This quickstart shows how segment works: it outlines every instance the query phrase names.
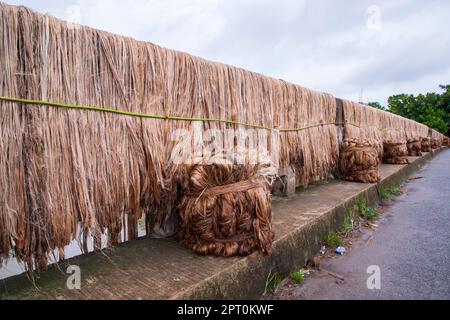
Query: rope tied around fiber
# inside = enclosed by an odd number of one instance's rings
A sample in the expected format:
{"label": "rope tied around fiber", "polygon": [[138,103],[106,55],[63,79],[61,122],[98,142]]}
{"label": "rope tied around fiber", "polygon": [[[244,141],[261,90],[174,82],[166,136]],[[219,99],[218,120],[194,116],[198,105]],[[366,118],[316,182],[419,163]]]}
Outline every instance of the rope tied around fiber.
{"label": "rope tied around fiber", "polygon": [[422,156],[422,149],[421,138],[419,137],[415,137],[417,138],[409,139],[408,140],[407,144],[408,154],[410,156]]}
{"label": "rope tied around fiber", "polygon": [[408,155],[408,150],[406,141],[384,141],[384,147],[383,162],[389,164],[409,164]]}
{"label": "rope tied around fiber", "polygon": [[339,166],[340,172],[343,180],[366,183],[375,183],[379,181],[379,166],[380,162],[375,143],[370,141],[361,141],[357,139],[345,139],[341,147]]}
{"label": "rope tied around fiber", "polygon": [[179,242],[201,255],[231,256],[238,255],[245,256],[257,250],[270,255],[274,234],[272,228],[272,216],[270,200],[269,184],[263,174],[260,165],[205,164],[201,163],[192,167],[189,171],[189,179],[185,184],[182,198],[179,207],[179,211],[181,223],[177,236]]}

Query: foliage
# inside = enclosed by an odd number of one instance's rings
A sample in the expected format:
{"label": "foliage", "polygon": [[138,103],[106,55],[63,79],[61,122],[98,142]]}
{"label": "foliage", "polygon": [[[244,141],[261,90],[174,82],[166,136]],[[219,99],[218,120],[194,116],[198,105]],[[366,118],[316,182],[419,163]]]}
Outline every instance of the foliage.
{"label": "foliage", "polygon": [[265,290],[264,294],[268,293],[268,292],[272,293],[276,293],[284,284],[287,281],[278,273],[276,273],[272,274],[271,271],[266,279]]}
{"label": "foliage", "polygon": [[378,102],[369,102],[368,105],[374,108],[379,109],[384,111],[388,111],[387,108],[386,108]]}
{"label": "foliage", "polygon": [[450,120],[450,85],[440,86],[440,88],[445,91],[441,94],[435,93],[420,94],[416,96],[409,94],[400,94],[389,97],[388,102],[390,111],[398,115],[403,116],[424,124],[444,134],[449,134]]}
{"label": "foliage", "polygon": [[296,272],[292,272],[290,276],[293,281],[298,284],[299,284],[303,283],[305,278],[305,274],[303,272],[299,271],[294,271]]}
{"label": "foliage", "polygon": [[343,246],[344,244],[343,240],[340,238],[338,234],[335,233],[331,233],[327,235],[326,240],[326,244],[330,247],[334,247]]}
{"label": "foliage", "polygon": [[354,221],[353,215],[353,211],[351,209],[344,218],[343,225],[341,229],[340,233],[344,235],[348,235],[353,229]]}
{"label": "foliage", "polygon": [[358,201],[358,209],[360,216],[364,217],[366,213],[367,208],[366,205],[366,199],[362,196],[361,196]]}
{"label": "foliage", "polygon": [[375,209],[371,208],[367,208],[365,215],[365,217],[367,220],[371,220],[378,219],[379,215],[379,211],[378,213]]}
{"label": "foliage", "polygon": [[386,200],[392,200],[393,198],[393,196],[398,196],[402,194],[402,192],[399,187],[393,186],[391,186],[387,188],[383,186],[381,186],[379,192],[381,199]]}

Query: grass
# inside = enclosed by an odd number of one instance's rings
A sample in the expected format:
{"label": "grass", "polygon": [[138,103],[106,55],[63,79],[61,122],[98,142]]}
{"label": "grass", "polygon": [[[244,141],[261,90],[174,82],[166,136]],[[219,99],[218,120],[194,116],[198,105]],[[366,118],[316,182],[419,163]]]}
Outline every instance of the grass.
{"label": "grass", "polygon": [[343,246],[344,244],[343,240],[341,239],[337,233],[329,233],[326,238],[326,244],[331,247],[334,247]]}
{"label": "grass", "polygon": [[358,211],[360,216],[364,217],[366,213],[367,208],[366,205],[366,201],[365,197],[361,196],[358,201]]}
{"label": "grass", "polygon": [[304,273],[300,271],[296,271],[291,273],[290,277],[294,282],[298,284],[302,284],[304,282],[305,278],[305,273]]}
{"label": "grass", "polygon": [[390,186],[388,189],[388,191],[391,195],[395,196],[399,196],[403,193],[402,192],[399,187],[394,186]]}
{"label": "grass", "polygon": [[354,225],[354,217],[353,210],[350,210],[344,218],[343,224],[341,230],[340,229],[340,234],[346,235],[350,233],[353,229]]}
{"label": "grass", "polygon": [[365,217],[367,220],[373,220],[378,219],[380,214],[375,209],[371,208],[367,208],[366,212]]}
{"label": "grass", "polygon": [[268,272],[270,273],[266,279],[265,290],[264,294],[268,293],[268,292],[272,293],[276,293],[283,285],[286,281],[280,274],[276,273],[272,274],[272,272]]}
{"label": "grass", "polygon": [[402,194],[402,193],[399,187],[395,186],[390,186],[387,188],[386,188],[382,186],[380,188],[380,195],[381,199],[386,200],[392,200],[394,196],[398,196]]}

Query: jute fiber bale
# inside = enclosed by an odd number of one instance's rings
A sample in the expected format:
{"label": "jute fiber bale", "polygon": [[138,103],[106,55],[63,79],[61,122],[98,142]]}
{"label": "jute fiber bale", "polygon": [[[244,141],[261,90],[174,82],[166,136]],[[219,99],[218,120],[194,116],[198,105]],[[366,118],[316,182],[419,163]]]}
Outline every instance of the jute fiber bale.
{"label": "jute fiber bale", "polygon": [[384,144],[384,153],[383,162],[389,164],[407,164],[409,163],[408,156],[408,152],[407,145],[406,141],[394,142],[396,141],[385,141]]}
{"label": "jute fiber bale", "polygon": [[270,255],[274,235],[272,228],[272,217],[268,177],[276,172],[269,167],[235,165],[228,163],[205,164],[201,161],[189,170],[189,178],[185,185],[182,199],[179,207],[181,222],[181,226],[177,236],[180,242],[197,253],[202,255],[231,256],[238,255],[245,256],[257,250]]}
{"label": "jute fiber bale", "polygon": [[409,156],[422,156],[421,150],[422,150],[421,138],[419,137],[414,138],[416,139],[409,139],[407,143],[408,153]]}
{"label": "jute fiber bale", "polygon": [[422,152],[431,152],[431,138],[427,137],[423,137],[421,143]]}
{"label": "jute fiber bale", "polygon": [[351,181],[366,183],[375,183],[379,181],[379,167],[380,161],[376,147],[374,143],[367,140],[345,139],[341,147],[339,166],[341,179]]}
{"label": "jute fiber bale", "polygon": [[443,140],[443,146],[444,146],[448,147],[449,145],[449,138],[447,137],[446,136]]}
{"label": "jute fiber bale", "polygon": [[434,149],[439,149],[442,145],[443,140],[439,138],[432,138],[431,141],[431,148]]}
{"label": "jute fiber bale", "polygon": [[446,136],[435,130],[432,130],[431,141],[431,148],[433,149],[437,149],[441,148],[444,142],[444,140],[446,137]]}

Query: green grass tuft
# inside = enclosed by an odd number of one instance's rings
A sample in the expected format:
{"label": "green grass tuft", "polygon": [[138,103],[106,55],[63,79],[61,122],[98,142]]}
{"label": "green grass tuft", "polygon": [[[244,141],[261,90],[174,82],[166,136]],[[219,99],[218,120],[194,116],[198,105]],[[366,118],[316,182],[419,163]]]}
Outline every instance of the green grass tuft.
{"label": "green grass tuft", "polygon": [[282,287],[286,280],[280,274],[276,273],[272,274],[270,271],[269,274],[267,278],[266,279],[265,290],[264,295],[268,292],[273,293],[275,293]]}
{"label": "green grass tuft", "polygon": [[348,235],[353,229],[354,223],[353,211],[351,209],[346,216],[344,218],[343,224],[341,230],[340,229],[340,234],[344,235]]}
{"label": "green grass tuft", "polygon": [[380,189],[380,195],[381,199],[386,200],[393,200],[393,197],[395,196],[399,196],[403,193],[402,192],[399,187],[395,186],[385,187],[381,186]]}
{"label": "green grass tuft", "polygon": [[343,240],[340,238],[338,234],[334,233],[329,233],[326,238],[326,244],[331,247],[334,247],[343,246],[344,244]]}
{"label": "green grass tuft", "polygon": [[291,273],[290,277],[294,282],[298,284],[302,284],[304,281],[305,277],[304,273],[300,271],[296,271]]}
{"label": "green grass tuft", "polygon": [[371,208],[367,208],[365,218],[368,220],[373,220],[378,219],[380,214],[375,209]]}
{"label": "green grass tuft", "polygon": [[365,216],[367,207],[366,206],[366,201],[365,197],[361,196],[358,201],[358,209],[359,215],[364,217]]}

